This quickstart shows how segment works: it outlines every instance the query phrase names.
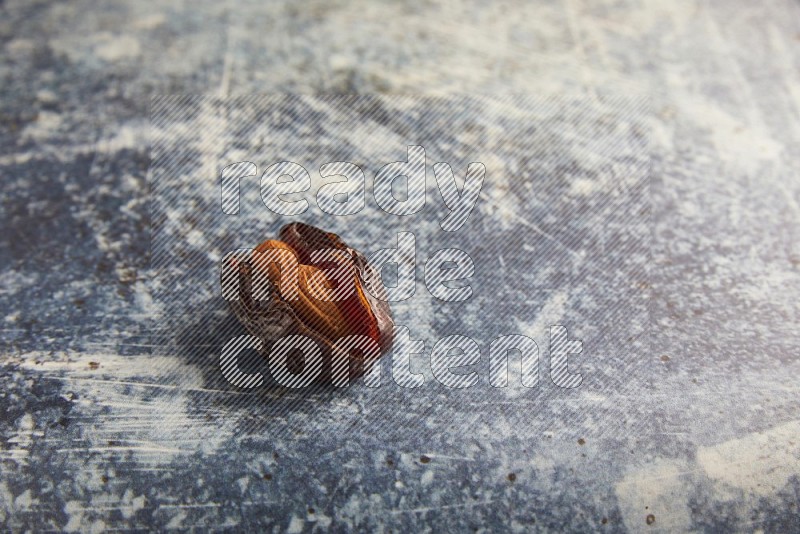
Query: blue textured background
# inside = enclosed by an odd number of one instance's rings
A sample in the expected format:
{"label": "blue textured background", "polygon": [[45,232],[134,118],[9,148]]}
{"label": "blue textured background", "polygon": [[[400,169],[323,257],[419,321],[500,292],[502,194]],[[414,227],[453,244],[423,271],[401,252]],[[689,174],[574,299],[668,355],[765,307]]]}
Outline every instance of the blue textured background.
{"label": "blue textured background", "polygon": [[[552,3],[306,3],[218,2],[196,3],[4,2],[0,8],[0,117],[2,358],[0,404],[0,523],[13,529],[72,530],[261,526],[297,532],[318,528],[408,530],[434,529],[717,530],[797,530],[800,462],[798,297],[800,293],[800,147],[800,6],[787,0],[761,5],[738,2],[565,2]],[[651,154],[652,248],[649,281],[652,332],[647,344],[624,340],[607,365],[588,345],[580,366],[588,379],[608,368],[629,369],[631,378],[568,393],[543,387],[532,396],[476,389],[466,398],[432,387],[421,394],[388,387],[377,406],[361,393],[300,395],[231,392],[201,352],[151,356],[154,274],[149,268],[150,225],[147,183],[150,138],[149,105],[153,94],[208,94],[219,97],[271,92],[578,94],[590,101],[607,91],[650,95],[647,131]],[[428,344],[442,333],[481,331],[477,311],[460,313],[462,324],[439,324],[411,305],[401,310]],[[542,297],[542,308],[526,310],[509,297],[505,314],[534,328],[571,306]],[[219,344],[210,326],[231,321],[225,306],[200,308],[192,346]],[[494,211],[481,217],[518,238],[496,252],[514,257],[536,233]],[[513,188],[495,204],[519,214],[520,191]],[[458,234],[488,241],[495,234],[479,227]],[[503,334],[520,326],[491,323]],[[358,236],[365,249],[378,242]]]}

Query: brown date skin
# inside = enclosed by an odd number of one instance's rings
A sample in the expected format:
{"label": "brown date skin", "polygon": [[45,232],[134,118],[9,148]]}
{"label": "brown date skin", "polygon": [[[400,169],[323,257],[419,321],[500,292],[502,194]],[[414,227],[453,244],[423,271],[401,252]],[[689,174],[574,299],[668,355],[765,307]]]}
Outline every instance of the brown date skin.
{"label": "brown date skin", "polygon": [[[230,302],[234,312],[250,333],[262,340],[265,355],[269,354],[272,344],[279,338],[290,335],[304,335],[314,340],[323,352],[323,370],[317,382],[329,382],[333,344],[341,337],[352,334],[367,335],[378,343],[381,356],[390,350],[394,324],[388,302],[373,295],[385,296],[379,273],[367,263],[365,256],[349,246],[337,235],[303,223],[290,223],[279,231],[279,240],[267,240],[255,248],[259,252],[273,248],[288,248],[295,254],[300,265],[300,290],[303,291],[303,282],[306,275],[324,267],[313,262],[310,256],[313,251],[321,249],[336,249],[346,252],[354,268],[355,275],[351,281],[355,286],[351,296],[339,302],[311,304],[309,299],[284,300],[274,284],[278,281],[269,276],[272,285],[268,301],[256,301],[252,296],[253,270],[260,267],[247,262],[238,263],[238,285],[239,299]],[[360,351],[355,351],[349,355],[349,376],[351,380],[364,374],[369,370]],[[288,360],[289,371],[302,372],[303,360],[299,355]]]}

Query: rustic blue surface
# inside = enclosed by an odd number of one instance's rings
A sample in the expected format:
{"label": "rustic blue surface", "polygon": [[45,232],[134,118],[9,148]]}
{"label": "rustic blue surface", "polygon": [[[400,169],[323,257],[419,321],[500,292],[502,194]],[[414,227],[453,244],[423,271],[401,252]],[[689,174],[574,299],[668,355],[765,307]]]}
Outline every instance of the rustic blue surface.
{"label": "rustic blue surface", "polygon": [[[330,4],[195,3],[191,4],[5,2],[0,9],[0,174],[3,183],[1,256],[3,325],[0,406],[0,523],[13,529],[251,528],[258,526],[298,532],[316,528],[408,530],[432,529],[715,530],[797,530],[800,526],[800,419],[798,301],[800,294],[800,183],[799,6],[786,0],[770,4],[629,2],[601,5],[569,0],[556,4],[475,2],[444,7],[403,2]],[[548,241],[527,224],[531,191],[511,179],[505,192],[490,174],[475,216],[451,243],[477,253],[478,268],[499,256],[508,268],[502,277],[476,277],[491,284],[475,298],[504,297],[487,320],[480,309],[428,303],[420,280],[418,298],[395,310],[427,349],[441,335],[466,332],[485,346],[494,336],[530,328],[534,337],[557,316],[586,346],[576,362],[588,383],[575,390],[476,387],[463,395],[428,383],[417,391],[394,387],[301,393],[235,391],[220,377],[213,354],[236,325],[222,303],[199,300],[186,308],[175,353],[151,353],[152,320],[164,302],[149,262],[151,223],[147,197],[152,94],[207,94],[224,97],[268,92],[449,93],[576,95],[591,103],[608,93],[650,95],[648,112],[615,114],[644,122],[651,157],[652,253],[644,280],[616,280],[595,255],[579,263],[598,282],[573,294],[577,275],[552,292],[553,280],[521,279],[525,249]],[[569,315],[608,302],[627,302],[634,293],[650,293],[650,337],[639,322],[631,339],[617,336],[627,325],[600,314]],[[386,245],[395,221],[384,227],[354,225],[353,240],[367,250]],[[441,198],[432,190],[430,212],[418,231],[431,236],[430,251],[448,241],[425,225],[442,217]],[[567,168],[565,183],[547,182],[579,196],[593,187]],[[403,143],[380,154],[354,142],[368,156],[387,163]],[[575,131],[549,127],[547,139]],[[584,235],[605,235],[584,221]],[[272,233],[282,222],[271,219],[263,231]],[[643,320],[633,307],[622,318]],[[577,156],[590,171],[602,168]],[[541,288],[532,299],[517,294]]]}

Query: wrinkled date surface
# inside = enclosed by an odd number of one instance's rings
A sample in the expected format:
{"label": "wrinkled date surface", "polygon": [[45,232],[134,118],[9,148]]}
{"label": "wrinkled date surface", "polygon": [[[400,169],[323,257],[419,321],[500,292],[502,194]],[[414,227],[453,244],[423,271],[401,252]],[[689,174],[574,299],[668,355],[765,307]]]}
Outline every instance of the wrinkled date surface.
{"label": "wrinkled date surface", "polygon": [[[302,223],[293,223],[281,228],[278,240],[267,240],[256,247],[248,257],[235,259],[229,265],[230,285],[235,291],[235,298],[228,299],[236,315],[252,335],[262,340],[265,353],[269,354],[276,341],[287,336],[301,335],[313,340],[322,352],[323,362],[319,381],[330,381],[332,376],[347,370],[349,378],[356,378],[366,373],[377,358],[391,348],[393,322],[379,273],[368,264],[364,255],[348,246],[339,236]],[[295,350],[287,356],[286,365],[290,373],[301,373],[305,365],[303,351]]]}

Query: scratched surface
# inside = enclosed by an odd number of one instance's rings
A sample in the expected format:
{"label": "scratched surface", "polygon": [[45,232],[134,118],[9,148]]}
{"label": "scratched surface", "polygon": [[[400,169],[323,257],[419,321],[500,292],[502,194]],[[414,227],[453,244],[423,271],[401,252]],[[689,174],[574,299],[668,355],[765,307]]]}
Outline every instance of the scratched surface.
{"label": "scratched surface", "polygon": [[[381,3],[143,2],[4,2],[0,8],[0,126],[2,333],[0,372],[0,524],[13,529],[68,530],[265,527],[298,532],[320,529],[553,529],[631,531],[739,530],[791,531],[800,529],[800,414],[798,304],[800,288],[800,8],[796,2],[564,2]],[[594,388],[475,391],[464,398],[439,389],[387,390],[382,413],[362,393],[297,395],[232,391],[214,373],[214,362],[194,352],[154,354],[149,340],[160,299],[153,292],[147,183],[150,160],[150,97],[155,94],[206,94],[222,97],[271,92],[584,95],[588,102],[609,92],[649,95],[647,126],[651,166],[650,336],[604,340],[615,352],[593,351],[588,343],[579,365],[589,381],[612,369],[629,371]],[[569,319],[577,297],[565,289],[526,309],[510,297],[506,316],[493,322],[468,309],[452,325],[408,307],[401,311],[429,346],[440,333],[485,332],[482,342],[525,325],[536,331],[556,318],[589,336],[593,324]],[[539,233],[527,226],[524,190],[512,188],[480,217],[519,237],[498,253],[508,260]],[[230,319],[223,305],[197,311],[192,346],[219,344],[210,325]],[[574,194],[592,188],[585,182],[571,180]],[[589,256],[583,268],[603,263]]]}

